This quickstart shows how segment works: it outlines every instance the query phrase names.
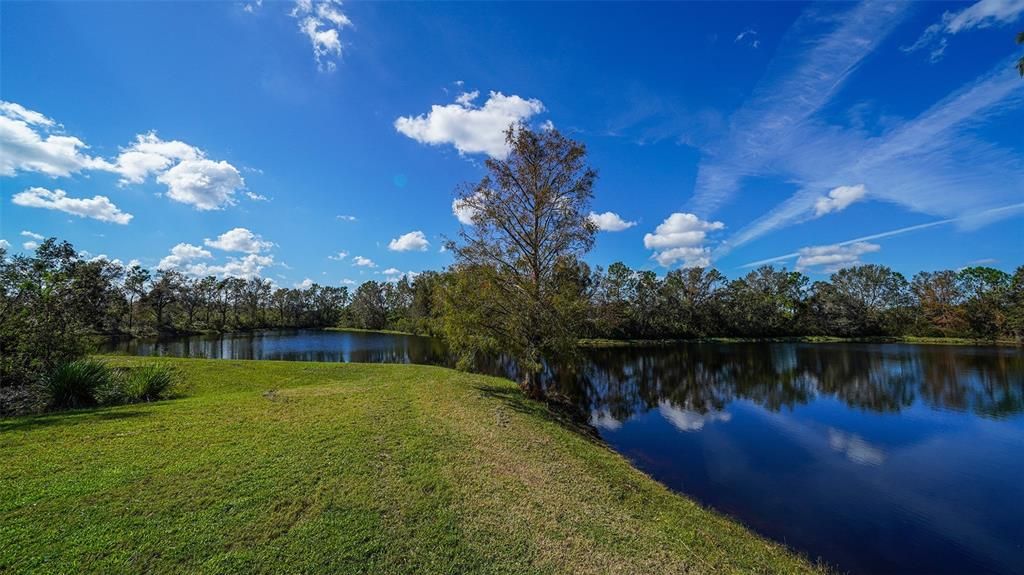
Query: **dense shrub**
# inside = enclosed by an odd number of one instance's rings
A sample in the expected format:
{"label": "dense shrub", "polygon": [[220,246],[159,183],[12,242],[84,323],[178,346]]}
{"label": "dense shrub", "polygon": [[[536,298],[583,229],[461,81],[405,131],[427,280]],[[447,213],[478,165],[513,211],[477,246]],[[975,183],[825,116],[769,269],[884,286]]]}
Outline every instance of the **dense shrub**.
{"label": "dense shrub", "polygon": [[98,360],[87,358],[61,364],[43,378],[42,387],[42,394],[46,401],[46,406],[51,409],[71,409],[98,405],[100,399],[114,384],[112,371],[106,364]]}
{"label": "dense shrub", "polygon": [[165,365],[154,364],[123,371],[120,384],[123,391],[123,403],[148,402],[164,399],[171,397],[177,380],[176,373],[171,367]]}
{"label": "dense shrub", "polygon": [[113,369],[104,362],[96,359],[86,358],[61,364],[44,377],[38,386],[0,387],[0,417],[23,415],[49,410],[72,409],[99,406],[107,406],[156,401],[172,397],[178,382],[177,372],[169,366],[154,364],[139,367]]}

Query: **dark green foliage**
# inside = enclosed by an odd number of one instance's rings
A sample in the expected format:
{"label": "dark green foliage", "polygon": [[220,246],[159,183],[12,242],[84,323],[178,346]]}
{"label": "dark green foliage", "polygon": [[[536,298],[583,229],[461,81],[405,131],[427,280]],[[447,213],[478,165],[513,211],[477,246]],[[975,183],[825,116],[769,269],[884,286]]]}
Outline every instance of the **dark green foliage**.
{"label": "dark green foliage", "polygon": [[580,333],[579,324],[586,306],[585,293],[589,272],[579,260],[592,247],[597,226],[587,217],[597,173],[586,163],[586,146],[562,136],[556,129],[535,131],[522,124],[510,126],[506,132],[507,158],[493,158],[486,160],[487,175],[477,183],[464,185],[458,192],[456,203],[460,210],[471,215],[473,225],[461,227],[458,241],[447,244],[456,258],[455,273],[459,276],[453,284],[445,315],[446,335],[454,350],[462,356],[475,353],[486,343],[515,358],[522,373],[522,385],[527,394],[538,398],[543,393],[535,379],[545,360],[572,354]]}
{"label": "dark green foliage", "polygon": [[106,262],[83,262],[69,243],[49,238],[37,248],[33,257],[17,255],[8,257],[5,249],[0,248],[0,360],[0,386],[21,386],[39,382],[43,374],[82,355],[89,347],[85,335],[103,323],[109,309],[110,293],[116,289],[109,282],[115,274],[110,271],[113,265]]}
{"label": "dark green foliage", "polygon": [[86,358],[65,363],[58,366],[44,377],[42,383],[42,394],[49,409],[72,409],[96,406],[99,402],[98,395],[102,396],[108,389],[115,385],[112,371],[104,362],[94,359]]}
{"label": "dark green foliage", "polygon": [[382,329],[388,326],[389,299],[386,286],[371,280],[360,285],[352,299],[349,312],[355,326],[364,329]]}
{"label": "dark green foliage", "polygon": [[806,276],[798,272],[790,272],[785,269],[777,270],[769,266],[763,266],[741,278],[730,282],[723,292],[724,312],[733,335],[747,337],[772,337],[796,335],[800,333],[800,320],[802,315],[808,280]]}
{"label": "dark green foliage", "polygon": [[123,390],[123,403],[153,402],[171,397],[176,386],[177,375],[172,367],[160,364],[152,364],[120,371],[121,376],[119,384]]}
{"label": "dark green foliage", "polygon": [[[522,364],[540,370],[543,357],[572,356],[577,338],[660,339],[723,337],[839,336],[844,337],[907,336],[1024,340],[1024,266],[1010,274],[987,266],[919,273],[910,280],[882,265],[866,265],[838,270],[826,281],[811,282],[803,273],[765,266],[731,281],[716,270],[699,268],[673,270],[660,277],[650,270],[635,271],[620,262],[593,271],[577,257],[590,245],[575,216],[551,240],[567,248],[561,255],[511,251],[494,226],[475,225],[464,255],[451,270],[402,277],[397,281],[363,283],[351,298],[347,288],[313,285],[302,289],[272,288],[267,279],[194,278],[172,271],[150,272],[136,266],[127,270],[106,260],[84,261],[71,244],[48,238],[32,255],[10,255],[0,247],[0,412],[24,411],[37,404],[33,394],[12,389],[39,389],[46,376],[89,353],[97,335],[204,329],[221,330],[272,327],[316,327],[339,326],[445,336],[469,361],[476,353],[496,351],[519,354]],[[127,398],[125,388],[98,389],[100,403],[149,400]],[[72,401],[89,403],[85,395]]]}

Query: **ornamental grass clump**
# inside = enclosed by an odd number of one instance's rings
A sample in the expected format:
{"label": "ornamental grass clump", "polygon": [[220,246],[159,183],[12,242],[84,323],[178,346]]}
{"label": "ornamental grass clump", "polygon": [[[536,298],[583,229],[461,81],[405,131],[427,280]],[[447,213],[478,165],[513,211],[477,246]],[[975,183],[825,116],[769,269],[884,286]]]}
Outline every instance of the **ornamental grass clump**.
{"label": "ornamental grass clump", "polygon": [[95,359],[87,358],[64,363],[56,367],[42,380],[41,389],[47,408],[56,410],[89,407],[97,405],[101,396],[115,384],[112,370],[103,362]]}

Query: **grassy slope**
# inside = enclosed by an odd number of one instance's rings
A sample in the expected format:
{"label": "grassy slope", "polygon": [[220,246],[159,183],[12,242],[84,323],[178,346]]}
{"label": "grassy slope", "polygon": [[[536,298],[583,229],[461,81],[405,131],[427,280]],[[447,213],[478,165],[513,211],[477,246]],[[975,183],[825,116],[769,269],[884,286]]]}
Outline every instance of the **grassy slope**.
{"label": "grassy slope", "polygon": [[[717,572],[805,572],[811,567],[779,547],[756,537],[740,526],[664,489],[604,446],[555,422],[541,405],[523,400],[510,382],[431,367],[288,362],[163,359],[183,372],[188,385],[185,398],[158,403],[0,421],[0,572],[364,572],[369,573],[568,572],[610,573]],[[139,363],[139,358],[110,358],[114,364]]]}

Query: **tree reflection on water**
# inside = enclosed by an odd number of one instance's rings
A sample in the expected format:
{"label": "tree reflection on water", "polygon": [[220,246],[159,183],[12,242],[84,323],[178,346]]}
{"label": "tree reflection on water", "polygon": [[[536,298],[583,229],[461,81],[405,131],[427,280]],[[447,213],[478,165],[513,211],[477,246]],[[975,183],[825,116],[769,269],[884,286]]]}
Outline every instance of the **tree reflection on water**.
{"label": "tree reflection on water", "polygon": [[820,399],[833,398],[853,408],[883,413],[897,413],[918,402],[936,409],[966,411],[989,418],[999,418],[1024,411],[1024,355],[1014,349],[895,345],[839,344],[772,344],[684,344],[671,347],[604,349],[590,351],[574,370],[555,375],[549,371],[550,383],[577,401],[580,408],[590,413],[622,422],[636,414],[666,405],[697,414],[721,411],[732,401],[745,400],[772,411],[790,409]]}

